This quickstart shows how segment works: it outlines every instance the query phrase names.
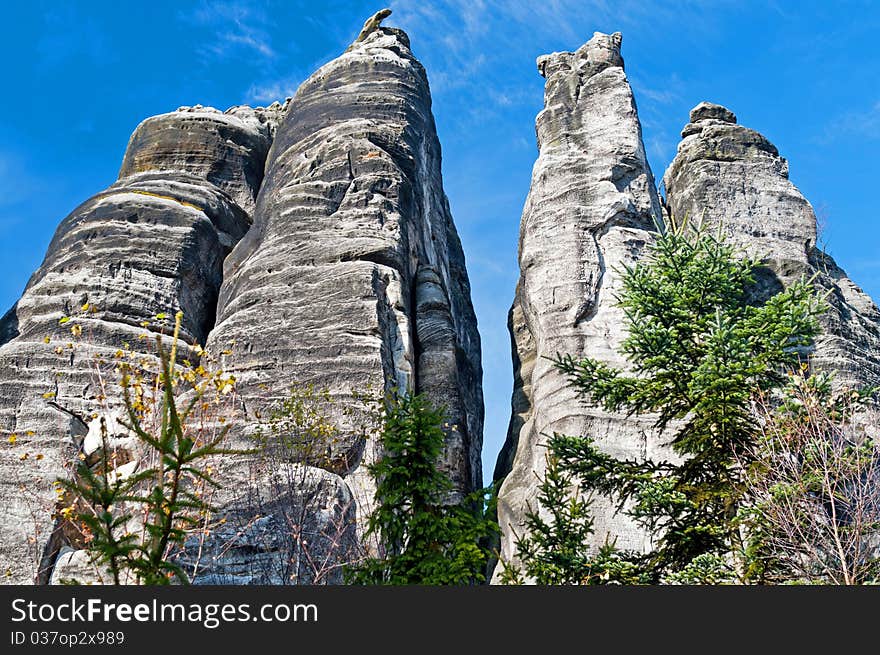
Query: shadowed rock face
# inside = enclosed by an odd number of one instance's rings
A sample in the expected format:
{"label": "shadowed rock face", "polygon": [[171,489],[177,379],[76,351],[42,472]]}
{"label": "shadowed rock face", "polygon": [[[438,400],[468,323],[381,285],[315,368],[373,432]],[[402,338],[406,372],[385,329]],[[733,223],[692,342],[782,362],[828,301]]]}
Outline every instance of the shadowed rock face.
{"label": "shadowed rock face", "polygon": [[[98,382],[92,373],[94,357],[110,357],[124,343],[146,352],[147,341],[136,339],[146,321],[153,332],[160,329],[155,315],[185,313],[181,336],[184,344],[204,343],[214,322],[224,259],[249,228],[248,198],[253,206],[271,136],[269,117],[280,106],[265,111],[236,108],[225,114],[209,109],[175,112],[147,120],[136,130],[127,150],[119,180],[75,209],[59,226],[40,268],[34,273],[17,305],[0,322],[0,433],[4,442],[15,433],[17,442],[0,450],[0,483],[5,501],[0,546],[0,570],[13,574],[6,580],[30,583],[39,567],[44,581],[60,544],[52,535],[53,482],[79,447],[91,413],[97,409]],[[68,348],[71,325],[81,325],[82,336],[75,350]],[[86,303],[96,310],[61,326],[60,318],[77,314]]]}
{"label": "shadowed rock face", "polygon": [[758,278],[769,293],[803,276],[816,276],[815,283],[820,292],[828,292],[829,310],[822,320],[823,333],[817,340],[813,362],[820,370],[837,371],[837,383],[844,385],[872,385],[880,382],[880,310],[816,244],[816,217],[810,204],[788,178],[788,164],[769,141],[757,132],[737,124],[735,115],[723,106],[703,102],[692,110],[675,158],[664,176],[668,207],[674,216],[701,220],[708,226],[721,225],[732,241],[748,254],[761,260],[767,267]]}
{"label": "shadowed rock face", "polygon": [[199,574],[194,579],[195,584],[341,584],[345,581],[342,563],[352,561],[360,551],[356,526],[356,503],[349,486],[341,477],[320,468],[297,464],[282,464],[225,507],[225,523],[217,527],[212,535],[201,544],[198,534],[191,536],[184,545],[184,555],[177,561],[189,571],[198,563]]}
{"label": "shadowed rock face", "polygon": [[[522,217],[519,249],[520,277],[509,320],[514,352],[513,414],[506,442],[496,469],[495,478],[505,477],[497,504],[502,532],[501,557],[510,560],[513,554],[514,531],[519,532],[528,503],[533,503],[545,464],[544,436],[557,432],[595,436],[599,445],[616,456],[643,457],[658,447],[647,423],[588,406],[570,390],[565,380],[546,358],[559,353],[583,354],[619,366],[626,366],[616,351],[623,338],[623,316],[612,300],[620,288],[619,270],[639,257],[661,215],[651,170],[647,162],[633,95],[623,68],[620,34],[597,34],[575,53],[556,53],[538,58],[538,69],[546,79],[544,108],[536,119],[539,153]],[[602,543],[609,531],[622,548],[644,548],[647,537],[621,517],[615,517],[608,503],[596,502],[596,541]]]}
{"label": "shadowed rock face", "polygon": [[[268,159],[265,180],[256,203],[254,226],[227,260],[218,310],[218,322],[209,339],[209,350],[233,349],[228,365],[236,373],[249,418],[263,412],[289,393],[291,383],[310,383],[329,390],[340,406],[354,405],[353,392],[394,388],[423,392],[448,408],[450,423],[445,465],[461,492],[479,486],[483,412],[481,386],[480,347],[462,250],[441,184],[440,154],[425,71],[410,51],[407,36],[399,30],[380,27],[303,82],[278,130]],[[356,487],[362,485],[364,457],[369,458],[371,445],[354,436],[313,445],[309,463],[334,471]],[[356,490],[359,504],[371,494]]]}

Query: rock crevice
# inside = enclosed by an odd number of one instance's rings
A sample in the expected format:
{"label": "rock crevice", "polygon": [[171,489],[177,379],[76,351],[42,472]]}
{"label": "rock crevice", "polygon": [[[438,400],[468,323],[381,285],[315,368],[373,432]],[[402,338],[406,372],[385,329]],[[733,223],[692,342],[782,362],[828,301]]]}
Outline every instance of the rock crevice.
{"label": "rock crevice", "polygon": [[[446,461],[466,492],[479,483],[482,412],[480,352],[464,259],[441,183],[440,155],[425,71],[409,50],[409,41],[401,31],[377,26],[342,55],[324,66],[301,85],[279,127],[267,161],[265,181],[257,198],[254,227],[229,256],[218,311],[218,322],[207,343],[216,350],[234,341],[238,351],[232,363],[251,411],[259,412],[286,395],[292,381],[326,387],[343,406],[363,389],[425,391],[437,402],[445,405],[464,445],[451,438]],[[287,361],[283,376],[275,374],[272,359]],[[368,334],[352,340],[352,333]]]}

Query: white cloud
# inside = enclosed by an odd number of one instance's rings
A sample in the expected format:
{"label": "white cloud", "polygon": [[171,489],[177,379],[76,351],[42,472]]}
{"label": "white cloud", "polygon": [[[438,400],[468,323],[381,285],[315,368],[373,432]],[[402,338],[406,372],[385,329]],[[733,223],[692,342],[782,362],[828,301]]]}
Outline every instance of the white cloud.
{"label": "white cloud", "polygon": [[880,100],[867,109],[847,112],[834,119],[826,128],[823,140],[828,141],[834,140],[843,136],[873,139],[880,139]]}
{"label": "white cloud", "polygon": [[630,79],[635,94],[638,99],[643,98],[659,104],[670,104],[680,99],[680,94],[676,89],[668,87],[650,87],[640,83],[634,79]]}
{"label": "white cloud", "polygon": [[276,52],[272,45],[268,30],[270,23],[269,18],[263,8],[246,0],[231,0],[222,2],[203,2],[191,11],[182,12],[179,16],[182,21],[208,27],[214,31],[214,36],[210,43],[200,48],[199,52],[204,57],[222,59],[246,54],[250,56],[256,55],[268,59],[276,58]]}
{"label": "white cloud", "polygon": [[253,84],[246,93],[246,102],[251,103],[263,103],[268,104],[275,101],[284,102],[285,99],[294,95],[300,82],[288,79],[257,84]]}
{"label": "white cloud", "polygon": [[253,32],[247,31],[238,33],[226,33],[223,37],[229,43],[241,45],[251,49],[264,56],[269,57],[274,57],[276,52],[263,40],[258,39]]}
{"label": "white cloud", "polygon": [[[428,70],[432,93],[448,107],[455,107],[455,128],[460,132],[492,120],[501,112],[527,106],[538,111],[542,84],[534,64],[537,56],[548,52],[577,49],[596,31],[645,31],[645,24],[679,24],[678,38],[700,42],[718,28],[717,7],[732,0],[693,0],[646,3],[638,0],[546,0],[537,3],[523,0],[435,0],[429,3],[418,0],[391,0],[393,14],[388,23],[402,28],[410,34],[416,56],[420,57]],[[682,81],[671,75],[662,85],[640,85],[635,92],[641,104],[672,105],[680,99]]]}

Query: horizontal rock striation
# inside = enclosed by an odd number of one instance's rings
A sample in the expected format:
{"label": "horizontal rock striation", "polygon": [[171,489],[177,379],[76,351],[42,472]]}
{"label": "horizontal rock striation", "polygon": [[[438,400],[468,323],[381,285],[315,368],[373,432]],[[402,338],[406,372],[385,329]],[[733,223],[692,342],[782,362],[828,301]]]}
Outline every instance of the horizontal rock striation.
{"label": "horizontal rock striation", "polygon": [[719,226],[743,252],[760,260],[765,265],[758,280],[768,294],[803,276],[815,278],[816,289],[827,296],[829,310],[822,320],[823,332],[817,340],[813,362],[820,370],[835,371],[837,382],[842,385],[875,385],[880,383],[880,311],[871,299],[847,277],[830,256],[817,247],[817,220],[811,205],[788,178],[788,162],[778,154],[777,148],[758,132],[737,124],[735,115],[723,106],[704,102],[691,110],[689,123],[684,127],[677,154],[664,177],[669,211],[676,217],[702,221],[707,226]]}
{"label": "horizontal rock striation", "polygon": [[[0,324],[0,435],[14,442],[0,451],[0,483],[6,503],[0,542],[0,569],[14,582],[46,581],[61,543],[53,530],[53,482],[81,444],[101,392],[94,365],[96,357],[110,358],[124,344],[148,354],[150,341],[136,338],[145,331],[159,333],[169,327],[156,316],[183,311],[182,349],[189,356],[188,345],[205,342],[214,322],[224,259],[251,226],[250,210],[258,191],[275,121],[281,109],[279,105],[266,109],[233,108],[226,113],[199,107],[148,119],[137,128],[128,147],[118,182],[81,204],[60,224],[40,268],[32,276],[21,299]],[[83,330],[77,339],[70,330]]]}
{"label": "horizontal rock striation", "polygon": [[[536,118],[539,152],[521,222],[519,252],[520,277],[509,319],[515,367],[511,425],[494,476],[503,480],[498,500],[502,560],[515,561],[514,535],[521,534],[525,512],[534,501],[545,462],[544,436],[557,432],[594,437],[601,448],[617,456],[642,457],[660,447],[647,422],[607,412],[583,402],[569,387],[547,358],[562,353],[593,357],[617,366],[626,366],[616,350],[623,338],[623,317],[613,298],[620,289],[620,268],[637,260],[660,218],[660,205],[645,153],[633,95],[622,65],[620,34],[597,34],[574,53],[556,53],[538,58],[538,69],[546,79],[544,108]],[[594,506],[597,544],[610,535],[621,548],[644,548],[649,538],[621,516],[615,516],[611,504],[600,498]]]}
{"label": "horizontal rock striation", "polygon": [[89,575],[89,562],[53,520],[53,482],[78,453],[94,452],[100,382],[93,371],[95,358],[110,360],[120,347],[151,357],[143,332],[166,332],[175,313],[182,312],[180,356],[197,362],[201,343],[237,375],[244,418],[233,425],[237,443],[252,446],[248,436],[265,428],[264,419],[297,383],[330,390],[341,429],[318,437],[291,456],[283,434],[260,455],[222,458],[216,476],[225,482],[215,499],[225,521],[205,540],[191,539],[176,557],[185,568],[198,570],[194,583],[341,583],[342,565],[363,553],[358,529],[373,498],[365,464],[378,455],[374,437],[359,429],[362,392],[423,392],[447,410],[446,447],[441,465],[453,479],[456,498],[481,485],[482,400],[480,346],[463,254],[441,181],[441,160],[425,70],[413,56],[404,32],[379,27],[386,10],[372,18],[350,49],[306,80],[292,101],[264,108],[234,107],[224,112],[198,105],[144,120],[132,134],[116,184],[86,201],[61,223],[42,264],[15,307],[0,319],[0,431],[11,443],[0,455],[0,482],[10,501],[0,542],[0,566],[10,570],[7,580],[48,582]]}
{"label": "horizontal rock striation", "polygon": [[119,174],[120,179],[148,171],[165,171],[186,172],[210,183],[227,194],[235,203],[249,214],[253,213],[256,197],[262,182],[266,156],[278,124],[287,108],[276,102],[266,108],[259,107],[237,106],[222,112],[213,108],[196,105],[192,107],[180,107],[177,111],[148,118],[141,123],[132,134]]}

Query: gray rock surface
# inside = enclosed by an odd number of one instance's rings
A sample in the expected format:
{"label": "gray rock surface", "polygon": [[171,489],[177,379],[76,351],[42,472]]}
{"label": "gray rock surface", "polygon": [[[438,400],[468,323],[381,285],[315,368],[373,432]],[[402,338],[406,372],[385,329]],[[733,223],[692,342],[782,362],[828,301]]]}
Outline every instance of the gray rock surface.
{"label": "gray rock surface", "polygon": [[[535,500],[539,479],[545,468],[544,436],[556,432],[591,435],[603,449],[617,456],[640,457],[654,454],[660,443],[647,421],[634,420],[590,406],[575,395],[547,358],[559,353],[583,354],[620,366],[626,365],[615,350],[624,337],[622,312],[614,305],[614,294],[620,290],[620,267],[634,262],[649,241],[660,214],[660,205],[644,150],[633,94],[625,74],[620,50],[621,36],[598,33],[575,53],[556,53],[538,58],[538,69],[546,79],[544,108],[536,118],[539,153],[522,217],[519,248],[520,278],[509,320],[515,367],[511,425],[494,476],[504,479],[498,502],[502,559],[514,561],[514,533],[521,533],[524,513]],[[596,541],[601,544],[609,533],[622,548],[645,548],[649,538],[621,516],[616,516],[606,500],[596,499]]]}
{"label": "gray rock surface", "polygon": [[250,485],[247,493],[239,496],[225,510],[225,522],[214,529],[206,540],[197,533],[188,539],[177,561],[191,576],[195,584],[342,584],[344,580],[342,563],[357,562],[364,552],[357,534],[356,502],[349,486],[341,477],[320,468],[296,464],[283,464],[267,474],[259,476],[257,484]]}
{"label": "gray rock surface", "polygon": [[[480,452],[483,415],[479,340],[463,255],[442,186],[441,159],[425,71],[411,53],[407,36],[397,29],[377,27],[338,58],[323,66],[301,85],[277,131],[256,206],[254,226],[226,260],[217,324],[208,341],[210,351],[232,350],[225,367],[236,374],[249,421],[265,414],[298,383],[328,389],[339,409],[359,405],[353,395],[366,389],[424,391],[446,406],[450,416],[449,439],[444,465],[463,492],[481,484]],[[318,456],[307,461],[342,476],[353,487],[362,517],[370,496],[363,465],[375,444],[346,429],[348,436],[313,445]],[[335,418],[345,427],[350,421],[341,411]]]}
{"label": "gray rock surface", "polygon": [[[247,208],[253,204],[271,137],[272,117],[280,112],[280,105],[267,110],[236,108],[225,114],[205,108],[175,112],[144,121],[134,133],[126,153],[119,181],[76,208],[59,226],[41,266],[31,278],[20,301],[0,322],[0,432],[5,446],[0,450],[0,488],[6,500],[0,540],[0,570],[10,582],[46,581],[61,543],[52,518],[54,495],[52,484],[80,446],[91,414],[98,408],[99,382],[94,372],[95,357],[109,358],[127,342],[133,350],[148,353],[150,340],[138,340],[144,321],[149,332],[168,331],[156,315],[183,312],[182,353],[196,359],[187,346],[205,341],[214,322],[224,258],[252,224]],[[72,326],[83,329],[77,340],[71,333]],[[75,317],[62,325],[62,317]]]}
{"label": "gray rock surface", "polygon": [[703,102],[692,110],[675,158],[664,176],[668,208],[675,217],[704,222],[708,226],[722,226],[723,230],[742,251],[762,261],[766,267],[758,278],[767,292],[773,292],[801,277],[817,275],[815,284],[822,293],[828,292],[829,310],[822,320],[823,334],[817,339],[814,362],[819,369],[837,371],[837,382],[842,385],[871,385],[880,383],[880,311],[871,299],[817,245],[817,220],[811,205],[788,178],[788,162],[780,156],[775,146],[758,132],[737,124],[733,113],[721,106]]}
{"label": "gray rock surface", "polygon": [[266,108],[233,107],[223,112],[213,108],[196,105],[192,107],[180,107],[177,111],[148,118],[139,125],[131,136],[119,173],[119,179],[147,171],[164,171],[185,172],[207,181],[227,194],[238,206],[251,214],[262,180],[266,156],[277,126],[287,108],[277,102]]}
{"label": "gray rock surface", "polygon": [[54,585],[70,584],[89,585],[103,585],[112,583],[112,576],[103,571],[90,559],[88,551],[63,546],[53,567],[49,584]]}
{"label": "gray rock surface", "polygon": [[[297,382],[331,390],[343,430],[309,447],[311,455],[296,463],[272,456],[230,457],[219,462],[221,523],[199,544],[189,543],[179,557],[195,574],[195,583],[341,583],[340,563],[361,556],[358,529],[372,500],[372,486],[365,465],[378,455],[375,440],[354,429],[357,392],[401,390],[426,393],[449,411],[448,442],[443,463],[461,494],[481,485],[482,403],[480,345],[462,250],[442,187],[441,159],[425,71],[412,54],[404,32],[379,27],[378,20],[350,49],[307,79],[292,101],[263,108],[234,107],[224,112],[198,105],[147,119],[133,132],[116,183],[79,206],[59,227],[46,256],[16,306],[0,319],[0,435],[14,442],[0,452],[0,483],[9,502],[0,540],[0,564],[14,583],[87,576],[88,560],[53,518],[53,482],[77,454],[95,457],[99,386],[92,370],[95,357],[109,358],[124,344],[149,357],[147,342],[136,338],[143,331],[165,331],[176,311],[183,311],[181,356],[194,361],[202,343],[238,376],[245,418],[233,427],[240,444],[254,445],[245,438]],[[113,442],[128,453],[121,468],[138,469],[138,458],[122,434]],[[70,348],[72,326],[82,330],[81,343]]]}

